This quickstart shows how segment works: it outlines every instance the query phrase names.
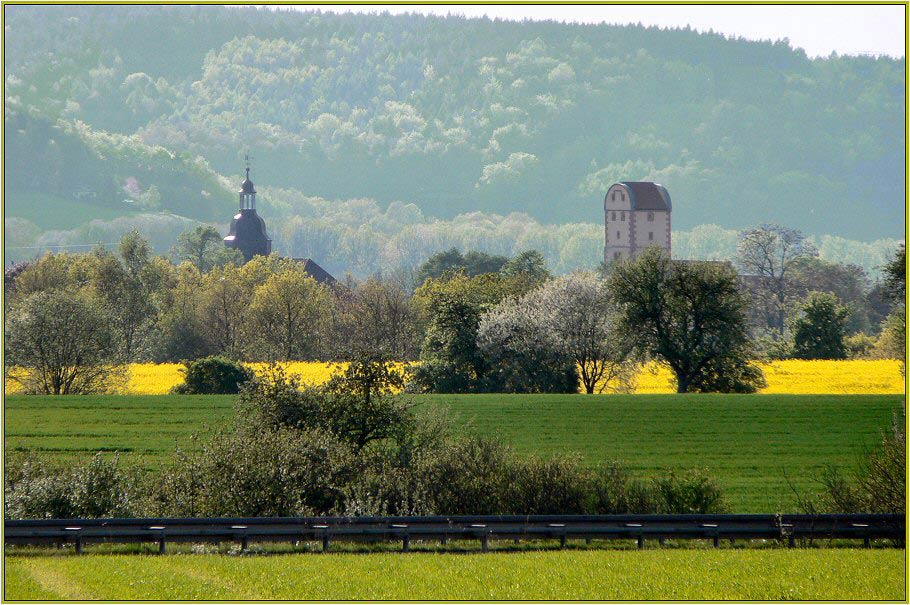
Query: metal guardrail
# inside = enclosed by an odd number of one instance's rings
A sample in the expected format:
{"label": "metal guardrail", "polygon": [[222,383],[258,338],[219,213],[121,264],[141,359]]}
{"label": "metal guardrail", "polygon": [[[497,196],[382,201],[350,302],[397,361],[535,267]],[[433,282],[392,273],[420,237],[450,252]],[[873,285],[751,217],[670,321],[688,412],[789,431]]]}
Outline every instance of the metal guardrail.
{"label": "metal guardrail", "polygon": [[569,540],[624,539],[636,541],[639,548],[643,548],[646,540],[685,539],[712,540],[716,548],[722,540],[786,540],[791,547],[800,539],[836,538],[861,540],[868,547],[873,539],[887,539],[902,545],[905,537],[905,516],[896,514],[774,515],[760,514],[734,514],[730,515],[550,515],[369,517],[78,519],[6,520],[4,526],[5,543],[13,545],[55,545],[74,544],[78,553],[88,543],[157,543],[161,554],[165,553],[167,543],[209,543],[236,542],[244,549],[252,542],[321,542],[323,551],[329,551],[333,542],[401,542],[403,551],[408,551],[412,540],[447,542],[451,540],[477,540],[484,552],[493,540],[558,540],[562,548]]}

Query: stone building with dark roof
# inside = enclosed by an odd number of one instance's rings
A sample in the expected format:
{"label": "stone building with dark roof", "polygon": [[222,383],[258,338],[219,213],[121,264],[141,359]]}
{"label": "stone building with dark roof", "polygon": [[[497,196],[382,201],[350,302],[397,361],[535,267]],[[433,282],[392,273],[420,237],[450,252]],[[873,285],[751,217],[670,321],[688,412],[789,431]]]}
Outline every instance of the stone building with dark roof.
{"label": "stone building with dark roof", "polygon": [[651,246],[658,246],[671,253],[671,221],[672,203],[668,191],[661,185],[651,182],[619,182],[609,188],[604,200],[605,220],[605,240],[604,259],[605,263],[636,258],[642,251]]}
{"label": "stone building with dark roof", "polygon": [[[223,240],[227,247],[240,250],[244,258],[244,262],[248,262],[256,255],[269,255],[272,250],[272,241],[269,237],[264,219],[258,215],[256,208],[256,192],[254,184],[250,179],[250,169],[248,164],[246,170],[246,178],[241,184],[239,195],[240,206],[239,211],[231,221],[229,233]],[[336,279],[314,261],[308,258],[294,260],[301,262],[305,271],[318,282],[329,286],[336,285]]]}

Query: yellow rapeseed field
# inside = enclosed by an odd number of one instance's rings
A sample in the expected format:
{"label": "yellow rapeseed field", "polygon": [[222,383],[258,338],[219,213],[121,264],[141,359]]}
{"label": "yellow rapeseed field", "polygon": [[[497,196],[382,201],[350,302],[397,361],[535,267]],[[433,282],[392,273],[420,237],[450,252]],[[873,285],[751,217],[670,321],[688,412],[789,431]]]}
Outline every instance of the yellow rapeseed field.
{"label": "yellow rapeseed field", "polygon": [[[758,364],[764,373],[768,386],[760,392],[770,394],[904,394],[904,382],[900,372],[900,362],[896,360],[783,360]],[[672,373],[668,368],[650,363],[638,373],[635,393],[671,393],[676,391],[672,385]]]}
{"label": "yellow rapeseed field", "polygon": [[[897,360],[871,360],[819,361],[785,360],[759,364],[769,385],[762,393],[779,394],[904,394],[904,384]],[[165,394],[182,381],[179,364],[145,364],[130,364],[128,382],[122,391],[126,394]],[[667,368],[650,363],[638,372],[635,393],[673,393],[672,374]],[[324,384],[336,369],[343,369],[345,364],[319,362],[289,362],[281,364],[288,373],[299,375],[304,385]],[[13,394],[19,391],[17,383],[7,382],[6,394]],[[259,373],[265,368],[265,364],[248,364]]]}
{"label": "yellow rapeseed field", "polygon": [[[143,364],[130,364],[130,377],[126,392],[133,394],[167,394],[171,388],[182,383],[181,364],[160,364],[147,363]],[[314,362],[289,362],[280,364],[288,374],[299,375],[303,383],[309,385],[321,384],[327,381],[337,369],[344,369],[345,364]],[[248,364],[256,373],[261,372],[266,368],[266,364],[258,363]]]}

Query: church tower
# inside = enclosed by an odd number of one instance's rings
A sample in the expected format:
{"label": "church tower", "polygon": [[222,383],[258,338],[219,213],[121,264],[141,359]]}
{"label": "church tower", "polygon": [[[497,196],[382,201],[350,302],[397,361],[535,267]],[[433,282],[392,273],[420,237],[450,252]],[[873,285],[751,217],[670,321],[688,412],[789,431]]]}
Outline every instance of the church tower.
{"label": "church tower", "polygon": [[239,249],[244,257],[244,262],[248,262],[256,255],[269,255],[271,251],[271,240],[268,236],[264,220],[256,213],[256,193],[254,185],[250,178],[249,156],[247,156],[246,177],[242,184],[239,192],[240,212],[234,216],[231,222],[229,234],[224,238],[225,245],[230,248]]}

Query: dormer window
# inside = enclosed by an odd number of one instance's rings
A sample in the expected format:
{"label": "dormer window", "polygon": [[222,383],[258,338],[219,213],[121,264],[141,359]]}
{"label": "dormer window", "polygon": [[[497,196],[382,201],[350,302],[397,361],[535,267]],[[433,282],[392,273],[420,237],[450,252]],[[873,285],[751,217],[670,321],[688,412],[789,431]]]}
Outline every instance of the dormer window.
{"label": "dormer window", "polygon": [[616,191],[615,189],[612,193],[612,201],[616,201]]}

